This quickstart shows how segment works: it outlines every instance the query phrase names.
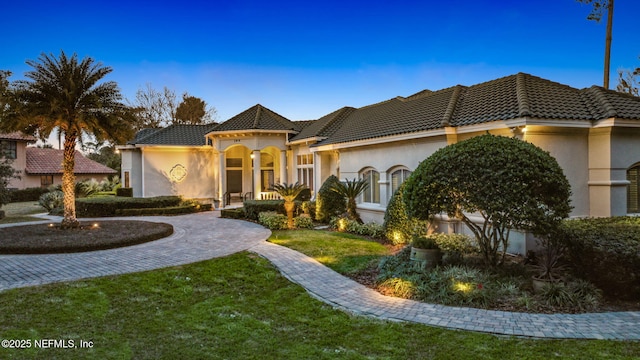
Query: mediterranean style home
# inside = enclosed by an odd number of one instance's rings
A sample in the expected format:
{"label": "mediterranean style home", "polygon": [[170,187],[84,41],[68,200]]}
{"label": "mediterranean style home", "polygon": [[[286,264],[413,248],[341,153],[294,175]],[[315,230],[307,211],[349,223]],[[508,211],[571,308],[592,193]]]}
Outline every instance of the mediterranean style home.
{"label": "mediterranean style home", "polygon": [[[256,105],[220,124],[198,125],[174,125],[160,129],[145,129],[126,145],[119,146],[122,156],[122,177],[125,187],[132,187],[134,196],[141,197],[174,194],[215,202],[224,207],[235,199],[272,198],[271,183],[305,183],[314,194],[328,176],[335,175],[342,179],[363,178],[371,185],[359,200],[358,210],[363,220],[381,222],[390,196],[419,164],[439,148],[485,133],[516,137],[539,146],[557,159],[572,187],[573,217],[602,217],[638,213],[640,196],[640,98],[596,87],[578,89],[527,74],[518,74],[471,86],[457,86],[436,91],[425,90],[407,97],[398,97],[360,108],[343,107],[316,120],[292,121],[261,105]],[[458,223],[442,217],[440,223],[444,232],[464,231]],[[520,247],[512,250],[523,253],[525,241],[520,241]]]}
{"label": "mediterranean style home", "polygon": [[[44,148],[29,147],[26,145],[37,142],[35,137],[17,132],[0,134],[0,149],[3,149],[5,157],[12,160],[12,167],[19,173],[20,179],[10,179],[8,189],[23,189],[33,187],[39,187],[46,188],[52,185],[62,184],[62,168],[63,150]],[[75,157],[75,163],[74,172],[78,181],[89,179],[101,180],[110,175],[116,175],[116,171],[112,169],[85,157],[77,150]]]}

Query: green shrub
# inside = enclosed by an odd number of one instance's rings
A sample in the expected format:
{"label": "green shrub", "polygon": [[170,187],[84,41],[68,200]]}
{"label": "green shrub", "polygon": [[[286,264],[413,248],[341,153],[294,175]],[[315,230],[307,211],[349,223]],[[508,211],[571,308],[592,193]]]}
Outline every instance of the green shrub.
{"label": "green shrub", "polygon": [[196,207],[192,205],[184,205],[180,206],[159,208],[145,208],[123,209],[116,209],[116,215],[121,216],[149,216],[172,215],[185,214],[194,213],[198,211]]}
{"label": "green shrub", "polygon": [[364,224],[360,224],[357,220],[352,220],[346,217],[341,216],[332,218],[329,225],[333,229],[342,232],[346,232],[359,235],[372,237],[378,239],[383,239],[385,235],[384,229],[382,225],[372,222]]}
{"label": "green shrub", "polygon": [[[402,193],[409,216],[427,220],[436,214],[445,213],[450,217],[460,220],[473,231],[485,263],[491,266],[503,265],[505,259],[511,229],[527,230],[540,237],[548,237],[570,213],[570,185],[556,159],[547,152],[530,143],[514,138],[487,134],[471,138],[439,149],[420,164],[405,182],[405,187]],[[478,223],[471,218],[471,214],[478,214],[484,221]]]}
{"label": "green shrub", "polygon": [[34,201],[38,201],[42,195],[50,191],[44,188],[38,187],[31,187],[33,188],[28,188],[17,190],[11,190],[9,193],[9,198],[10,202],[19,202]]}
{"label": "green shrub", "polygon": [[332,218],[343,214],[346,210],[346,203],[344,198],[336,192],[331,190],[335,183],[339,183],[339,179],[335,176],[331,174],[325,181],[319,190],[316,199],[316,220],[323,223],[329,223]]}
{"label": "green shrub", "polygon": [[238,219],[244,219],[245,215],[244,208],[236,208],[232,209],[222,209],[221,212],[221,218]]}
{"label": "green shrub", "polygon": [[393,195],[388,204],[385,213],[383,226],[386,239],[395,245],[408,243],[414,235],[422,235],[426,234],[429,222],[409,217],[406,210],[406,206],[404,202],[402,192],[404,188],[404,183]]}
{"label": "green shrub", "polygon": [[261,212],[258,217],[258,222],[262,225],[266,227],[271,230],[281,230],[288,229],[287,219],[286,215],[281,214],[271,211],[267,211],[265,212]]}
{"label": "green shrub", "polygon": [[437,244],[440,249],[444,251],[457,252],[464,254],[469,254],[477,252],[477,248],[474,244],[473,240],[470,236],[462,234],[453,234],[435,233],[430,234],[426,237],[433,239]]}
{"label": "green shrub", "polygon": [[296,201],[305,202],[310,200],[311,198],[311,190],[307,187],[305,187],[298,195],[295,199]]}
{"label": "green shrub", "polygon": [[123,197],[133,197],[133,189],[129,187],[130,188],[128,188],[121,187],[116,189],[116,196]]}
{"label": "green shrub", "polygon": [[112,197],[97,197],[76,199],[76,212],[78,217],[105,217],[117,215],[117,210],[126,209],[159,208],[174,207],[179,206],[182,200],[179,196],[158,196],[160,197],[144,198]]}
{"label": "green shrub", "polygon": [[604,295],[608,297],[618,297],[628,299],[638,298],[640,294],[640,218],[630,217],[614,217],[612,218],[597,218],[568,220],[563,223],[563,240],[567,246],[565,258],[573,269],[576,276],[586,279],[604,291]]}
{"label": "green shrub", "polygon": [[302,229],[313,229],[314,225],[313,221],[311,217],[304,216],[301,216],[294,218],[294,224],[295,228]]}
{"label": "green shrub", "polygon": [[243,203],[245,215],[247,219],[257,221],[259,218],[259,214],[263,212],[270,212],[268,211],[276,212],[282,214],[286,214],[284,207],[284,200],[247,200]]}
{"label": "green shrub", "polygon": [[50,213],[56,209],[59,209],[63,207],[63,192],[58,190],[54,190],[41,195],[38,201],[38,203]]}

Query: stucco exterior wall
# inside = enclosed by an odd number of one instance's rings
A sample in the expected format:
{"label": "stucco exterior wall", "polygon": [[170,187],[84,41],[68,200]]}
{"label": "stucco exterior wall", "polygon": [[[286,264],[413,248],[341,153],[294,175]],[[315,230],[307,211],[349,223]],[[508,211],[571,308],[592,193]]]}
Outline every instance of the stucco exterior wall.
{"label": "stucco exterior wall", "polygon": [[142,188],[142,158],[140,149],[130,149],[124,150],[121,150],[121,180],[125,186],[124,182],[126,177],[124,173],[129,172],[129,187],[131,187],[133,192],[133,197],[143,197]]}
{"label": "stucco exterior wall", "polygon": [[523,140],[531,143],[547,151],[557,160],[570,184],[572,193],[571,198],[571,204],[574,208],[569,216],[580,217],[590,216],[589,197],[589,188],[588,184],[589,178],[589,130],[581,128],[564,128],[550,127],[528,126],[526,132],[523,136]]}
{"label": "stucco exterior wall", "polygon": [[213,199],[215,195],[215,186],[214,175],[215,169],[214,154],[211,148],[188,148],[184,147],[168,148],[150,148],[142,149],[142,167],[144,171],[143,177],[144,179],[142,197],[148,197],[170,195],[182,195],[186,198],[201,199]]}
{"label": "stucco exterior wall", "polygon": [[[15,170],[19,171],[19,176],[21,176],[21,179],[12,179],[9,181],[8,188],[21,189],[34,186],[28,185],[32,182],[25,176],[26,160],[26,151],[27,143],[25,142],[17,141],[16,146],[16,159],[13,159],[12,166]],[[36,186],[40,187],[39,176],[38,179],[38,183]]]}

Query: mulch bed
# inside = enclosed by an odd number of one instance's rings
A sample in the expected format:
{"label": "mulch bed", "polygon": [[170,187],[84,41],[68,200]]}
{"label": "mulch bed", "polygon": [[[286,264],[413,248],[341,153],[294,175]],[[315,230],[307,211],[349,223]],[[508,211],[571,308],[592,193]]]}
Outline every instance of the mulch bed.
{"label": "mulch bed", "polygon": [[108,249],[133,245],[160,239],[173,234],[173,226],[169,224],[144,221],[116,220],[112,221],[83,221],[80,228],[63,230],[59,228],[59,224],[54,223],[50,224],[28,225],[0,228],[0,254],[38,254],[83,252]]}

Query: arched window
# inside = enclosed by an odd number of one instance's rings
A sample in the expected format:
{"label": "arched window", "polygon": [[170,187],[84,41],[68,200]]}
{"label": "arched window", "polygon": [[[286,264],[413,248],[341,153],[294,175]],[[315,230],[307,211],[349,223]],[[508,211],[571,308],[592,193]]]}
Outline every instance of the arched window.
{"label": "arched window", "polygon": [[368,169],[361,173],[361,179],[365,180],[368,184],[368,188],[364,192],[362,196],[362,201],[365,203],[380,203],[380,192],[379,183],[380,177],[379,172],[372,169]]}
{"label": "arched window", "polygon": [[388,196],[392,196],[404,181],[410,176],[412,172],[410,170],[403,168],[397,168],[391,172],[391,191]]}
{"label": "arched window", "polygon": [[640,162],[632,167],[627,171],[627,179],[630,183],[628,187],[627,196],[627,213],[640,213]]}

